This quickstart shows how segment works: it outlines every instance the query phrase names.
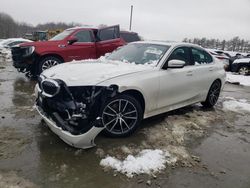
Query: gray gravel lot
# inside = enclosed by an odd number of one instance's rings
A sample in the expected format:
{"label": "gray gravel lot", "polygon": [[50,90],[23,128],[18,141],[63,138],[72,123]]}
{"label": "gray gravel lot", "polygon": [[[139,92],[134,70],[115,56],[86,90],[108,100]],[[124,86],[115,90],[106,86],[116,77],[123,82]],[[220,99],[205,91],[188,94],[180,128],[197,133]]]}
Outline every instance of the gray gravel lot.
{"label": "gray gravel lot", "polygon": [[[199,105],[195,105],[161,115],[145,120],[139,130],[129,138],[117,139],[107,138],[101,135],[96,139],[97,147],[86,150],[81,150],[70,147],[63,142],[46,127],[37,113],[33,108],[34,100],[33,90],[36,82],[28,79],[13,68],[11,62],[0,60],[0,178],[0,187],[104,187],[188,187],[205,187],[250,188],[250,112],[235,112],[223,109],[223,104],[230,96],[237,100],[244,99],[246,103],[250,103],[250,87],[226,84],[218,103],[214,109],[206,110]],[[160,149],[169,151],[176,158],[176,162],[160,172],[152,175],[136,175],[130,178],[111,169],[103,168],[100,164],[101,159],[108,155],[121,159],[130,154],[135,154],[144,149]]]}

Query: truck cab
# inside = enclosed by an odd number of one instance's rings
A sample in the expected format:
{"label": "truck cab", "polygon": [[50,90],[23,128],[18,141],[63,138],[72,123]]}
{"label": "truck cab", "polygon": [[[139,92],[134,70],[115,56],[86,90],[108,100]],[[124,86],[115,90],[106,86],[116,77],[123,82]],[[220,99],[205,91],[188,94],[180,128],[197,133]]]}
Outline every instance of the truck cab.
{"label": "truck cab", "polygon": [[120,37],[120,29],[118,24],[114,26],[100,28],[88,27],[77,27],[66,29],[66,30],[47,41],[40,41],[28,43],[24,43],[16,47],[12,47],[12,51],[13,65],[18,71],[26,73],[32,76],[37,76],[43,71],[51,67],[61,63],[68,62],[73,60],[94,59],[98,58],[101,56],[114,50],[118,47],[123,45],[127,43],[124,39]]}

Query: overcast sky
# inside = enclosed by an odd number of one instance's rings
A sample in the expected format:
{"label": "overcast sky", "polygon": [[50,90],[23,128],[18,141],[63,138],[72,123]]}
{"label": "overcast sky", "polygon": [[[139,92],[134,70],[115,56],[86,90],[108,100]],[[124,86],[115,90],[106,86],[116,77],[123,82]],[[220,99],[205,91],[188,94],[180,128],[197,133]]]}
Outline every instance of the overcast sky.
{"label": "overcast sky", "polygon": [[30,23],[34,25],[47,22],[74,22],[91,25],[108,24],[106,25],[120,24],[121,28],[128,29],[129,25],[130,5],[134,5],[134,9],[132,30],[137,32],[146,39],[167,40],[175,40],[179,41],[186,37],[190,38],[197,37],[203,37],[226,39],[230,39],[235,36],[250,40],[250,0],[0,0],[0,12],[4,12],[9,14],[17,21]]}

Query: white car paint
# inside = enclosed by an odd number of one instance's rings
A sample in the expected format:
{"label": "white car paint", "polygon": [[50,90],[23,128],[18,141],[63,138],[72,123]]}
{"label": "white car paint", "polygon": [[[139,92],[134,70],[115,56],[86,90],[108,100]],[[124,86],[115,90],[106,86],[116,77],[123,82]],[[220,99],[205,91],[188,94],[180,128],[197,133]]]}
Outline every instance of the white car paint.
{"label": "white car paint", "polygon": [[250,63],[250,58],[242,58],[234,60],[233,64],[242,63]]}
{"label": "white car paint", "polygon": [[[123,92],[127,90],[137,90],[143,95],[145,102],[144,118],[146,118],[195,103],[205,101],[210,87],[216,79],[220,79],[223,87],[226,78],[226,74],[223,68],[223,64],[217,59],[213,58],[213,62],[214,63],[184,66],[183,68],[170,68],[163,70],[162,68],[166,60],[175,49],[182,46],[199,48],[201,48],[195,45],[184,43],[145,42],[136,42],[139,43],[145,43],[166,45],[170,45],[170,48],[161,59],[158,64],[152,65],[135,65],[130,63],[107,61],[103,62],[97,61],[87,61],[64,64],[59,65],[47,70],[41,74],[47,78],[56,79],[61,79],[69,86],[85,86],[89,85],[104,86],[117,85],[119,88],[119,92]],[[71,142],[75,143],[74,135],[70,138],[67,133],[67,143]],[[64,140],[62,130],[60,133],[56,133]],[[92,135],[93,139],[97,135]]]}
{"label": "white car paint", "polygon": [[21,38],[8,38],[10,39],[5,39],[1,41],[0,42],[0,47],[8,47],[9,44],[15,42],[23,42],[21,43],[30,42],[34,42],[32,41],[27,39]]}
{"label": "white car paint", "polygon": [[97,135],[105,128],[103,127],[97,127],[93,126],[89,131],[83,134],[79,135],[73,135],[59,127],[50,119],[44,115],[43,111],[37,106],[36,105],[36,109],[49,127],[52,131],[56,134],[66,143],[74,147],[85,149],[90,148],[95,146],[94,140]]}

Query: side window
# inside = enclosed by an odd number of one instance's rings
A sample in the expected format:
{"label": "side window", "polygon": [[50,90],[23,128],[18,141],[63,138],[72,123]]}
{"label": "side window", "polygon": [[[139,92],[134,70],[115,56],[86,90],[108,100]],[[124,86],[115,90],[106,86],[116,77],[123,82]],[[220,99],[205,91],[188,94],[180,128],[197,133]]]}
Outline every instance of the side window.
{"label": "side window", "polygon": [[140,39],[138,35],[139,34],[133,33],[128,33],[122,32],[120,33],[121,39],[122,37],[124,41],[128,43],[130,42],[139,41],[140,41]]}
{"label": "side window", "polygon": [[77,32],[74,36],[79,40],[76,42],[93,42],[90,31],[86,30],[84,30]]}
{"label": "side window", "polygon": [[115,39],[120,37],[116,35],[118,34],[116,33],[119,33],[119,30],[118,32],[116,27],[111,27],[109,28],[100,29],[99,32],[98,36],[100,41],[110,40]]}
{"label": "side window", "polygon": [[212,57],[208,53],[203,50],[198,49],[194,48],[192,48],[191,53],[192,51],[193,60],[195,65],[206,64],[212,63],[213,61]]}
{"label": "side window", "polygon": [[7,45],[10,47],[11,47],[20,43],[22,42],[17,41],[15,42],[13,42]]}
{"label": "side window", "polygon": [[186,65],[190,65],[190,57],[189,48],[187,47],[180,47],[176,49],[175,49],[170,56],[168,60],[169,62],[169,60],[173,60],[173,59],[185,61]]}

